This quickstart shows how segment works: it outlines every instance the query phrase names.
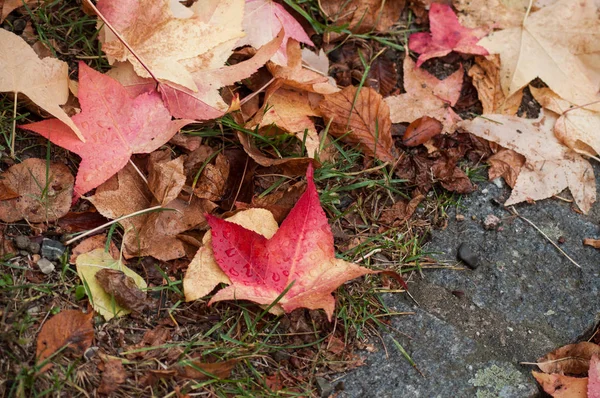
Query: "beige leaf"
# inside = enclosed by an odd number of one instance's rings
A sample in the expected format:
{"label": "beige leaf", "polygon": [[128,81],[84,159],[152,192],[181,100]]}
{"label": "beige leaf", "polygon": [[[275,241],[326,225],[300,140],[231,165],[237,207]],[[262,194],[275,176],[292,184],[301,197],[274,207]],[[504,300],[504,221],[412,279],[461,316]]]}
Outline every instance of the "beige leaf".
{"label": "beige leaf", "polygon": [[392,123],[412,122],[424,116],[428,116],[436,119],[442,123],[444,133],[452,133],[457,121],[462,119],[449,107],[455,104],[460,95],[463,79],[463,71],[462,67],[444,80],[439,80],[424,70],[416,67],[415,62],[407,55],[404,61],[404,87],[407,93],[384,98],[390,109],[390,116]]}
{"label": "beige leaf", "polygon": [[[213,253],[211,232],[209,231],[203,236],[203,245],[199,250],[189,265],[185,276],[183,280],[184,292],[186,301],[192,301],[208,295],[219,283],[231,284],[230,280],[221,269],[216,262]],[[258,208],[241,211],[226,220],[256,232],[270,239],[278,229],[278,225],[270,211]]]}
{"label": "beige leaf", "polygon": [[[463,26],[470,28],[478,28],[484,26],[489,26],[498,29],[504,29],[512,27],[520,26],[522,23],[531,0],[453,0],[452,2],[458,12],[459,20]],[[539,1],[533,0],[534,10],[537,8]],[[556,0],[544,0],[547,2]]]}
{"label": "beige leaf", "polygon": [[[537,77],[541,78],[549,87],[561,97],[577,105],[585,105],[598,100],[598,85],[590,80],[588,68],[578,55],[600,52],[600,23],[598,19],[598,7],[593,0],[574,1],[570,0],[560,0],[552,5],[530,14],[522,25],[493,33],[478,43],[492,53],[501,54],[501,77],[502,87],[506,96],[512,95]],[[593,109],[600,110],[600,104],[594,104]]]}
{"label": "beige leaf", "polygon": [[25,95],[36,104],[67,125],[74,131],[78,138],[85,142],[82,133],[60,106],[66,103],[69,97],[68,76],[68,65],[64,62],[54,58],[39,59],[31,47],[20,37],[4,29],[0,29],[0,92],[6,92],[21,93]]}
{"label": "beige leaf", "polygon": [[488,115],[472,120],[459,122],[457,126],[465,129],[475,135],[490,141],[495,142],[526,157],[526,162],[520,173],[509,199],[505,203],[506,207],[523,201],[539,200],[547,198],[557,194],[568,187],[580,209],[586,214],[596,199],[596,188],[593,170],[589,162],[576,153],[561,144],[555,136],[552,130],[556,120],[552,115],[542,113],[538,119],[523,119],[515,116],[497,115]]}
{"label": "beige leaf", "polygon": [[518,91],[506,99],[500,83],[500,57],[496,54],[485,57],[481,56],[475,56],[475,64],[469,69],[468,74],[472,79],[473,84],[476,88],[478,92],[478,96],[482,104],[484,114],[498,114],[515,115],[520,107],[523,95],[523,90]]}
{"label": "beige leaf", "polygon": [[554,132],[557,138],[568,147],[581,154],[589,156],[594,156],[600,153],[600,113],[581,108],[561,98],[549,89],[545,88],[539,89],[534,87],[530,87],[531,92],[535,99],[545,108],[560,115],[554,127]]}

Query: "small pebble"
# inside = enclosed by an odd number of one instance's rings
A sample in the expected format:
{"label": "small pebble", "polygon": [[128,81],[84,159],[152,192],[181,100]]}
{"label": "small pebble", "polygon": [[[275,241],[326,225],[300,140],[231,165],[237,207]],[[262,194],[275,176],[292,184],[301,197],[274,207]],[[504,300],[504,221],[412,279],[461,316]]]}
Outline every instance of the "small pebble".
{"label": "small pebble", "polygon": [[492,183],[498,187],[499,188],[503,188],[504,184],[504,180],[500,177],[498,177],[493,180],[492,179]]}
{"label": "small pebble", "polygon": [[488,214],[484,220],[484,221],[483,225],[486,230],[491,230],[496,228],[501,223],[501,219],[493,214]]}
{"label": "small pebble", "polygon": [[37,263],[38,267],[40,268],[41,272],[47,275],[51,273],[55,270],[55,265],[49,260],[45,258],[41,258]]}
{"label": "small pebble", "polygon": [[289,360],[291,355],[288,352],[284,351],[276,351],[276,352],[272,354],[273,359],[278,362],[282,362],[288,360]]}
{"label": "small pebble", "polygon": [[489,191],[486,187],[486,189],[484,189],[480,192],[485,195],[488,193],[489,193]]}
{"label": "small pebble", "polygon": [[27,25],[27,23],[24,19],[18,18],[13,21],[13,32],[18,35],[19,35],[23,32]]}
{"label": "small pebble", "polygon": [[83,355],[86,360],[89,361],[94,357],[99,350],[99,347],[95,346],[91,346],[93,347],[90,347],[85,351]]}
{"label": "small pebble", "polygon": [[456,217],[456,221],[461,222],[465,220],[465,216],[461,214],[457,214]]}
{"label": "small pebble", "polygon": [[16,246],[20,249],[27,249],[31,242],[29,238],[30,237],[20,235],[15,238],[15,242]]}
{"label": "small pebble", "polygon": [[324,398],[328,397],[333,393],[334,389],[334,387],[329,381],[322,377],[317,377],[315,378],[317,386],[317,387],[320,397]]}
{"label": "small pebble", "polygon": [[31,242],[28,247],[27,249],[30,253],[34,254],[38,254],[40,251],[40,244],[35,242]]}
{"label": "small pebble", "polygon": [[566,238],[564,236],[560,236],[558,239],[558,243],[560,244],[564,244],[566,242]]}
{"label": "small pebble", "polygon": [[67,248],[61,243],[55,240],[44,238],[42,244],[41,248],[41,252],[42,256],[50,260],[59,260]]}
{"label": "small pebble", "polygon": [[474,269],[478,268],[480,264],[479,263],[479,259],[477,255],[470,247],[467,243],[462,243],[458,248],[457,254],[457,258],[465,263],[469,268]]}
{"label": "small pebble", "polygon": [[38,306],[34,306],[27,309],[27,313],[31,315],[32,314],[36,314],[40,312],[40,308]]}

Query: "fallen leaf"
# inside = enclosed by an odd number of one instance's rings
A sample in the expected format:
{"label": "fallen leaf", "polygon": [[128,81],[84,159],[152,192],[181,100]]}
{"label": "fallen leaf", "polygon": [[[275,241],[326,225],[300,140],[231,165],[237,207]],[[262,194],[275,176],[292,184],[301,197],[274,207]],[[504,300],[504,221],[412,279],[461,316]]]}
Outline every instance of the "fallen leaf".
{"label": "fallen leaf", "polygon": [[9,195],[7,199],[0,200],[0,220],[7,222],[13,222],[23,219],[33,223],[54,221],[67,214],[71,206],[74,179],[69,169],[66,165],[58,163],[49,163],[44,159],[30,158],[13,166],[0,175],[0,190],[4,184],[6,191],[1,194],[12,192],[17,193],[16,197]]}
{"label": "fallen leaf", "polygon": [[487,29],[471,29],[461,26],[451,6],[445,4],[433,3],[430,8],[429,15],[430,29],[431,33],[421,32],[412,34],[409,38],[408,46],[410,50],[420,54],[416,64],[418,68],[428,59],[444,56],[453,51],[465,54],[488,55],[488,50],[476,44],[480,39],[487,34]]}
{"label": "fallen leaf", "polygon": [[39,5],[41,2],[41,0],[3,0],[1,3],[0,23],[4,21],[9,14],[18,8],[25,6],[31,7],[35,7],[35,5]]}
{"label": "fallen leaf", "polygon": [[68,79],[68,64],[55,58],[39,59],[31,47],[20,37],[4,29],[0,29],[0,78],[0,92],[22,93],[37,105],[66,124],[70,130],[76,134],[79,139],[84,140],[84,136],[77,126],[59,106],[67,102],[69,96]]}
{"label": "fallen leaf", "polygon": [[436,180],[448,191],[460,193],[468,193],[473,192],[474,187],[469,178],[464,171],[457,166],[458,157],[449,155],[445,153],[442,156],[436,159],[431,167],[431,172]]}
{"label": "fallen leaf", "polygon": [[578,107],[574,104],[561,98],[548,88],[540,88],[530,87],[531,93],[541,106],[559,115],[554,127],[554,132],[557,138],[565,145],[579,153],[588,156],[597,156],[600,152],[600,138],[598,134],[600,130],[600,113],[588,110],[584,108]]}
{"label": "fallen leaf", "polygon": [[588,378],[579,378],[567,376],[560,374],[547,374],[533,371],[532,373],[535,378],[542,387],[545,392],[556,398],[587,398]]}
{"label": "fallen leaf", "polygon": [[92,208],[88,210],[80,212],[69,212],[58,220],[58,225],[60,228],[61,233],[75,233],[90,230],[106,223],[108,220]]}
{"label": "fallen leaf", "polygon": [[[471,28],[476,28],[484,26],[492,27],[496,29],[503,29],[521,25],[531,0],[453,0],[452,2],[458,13],[459,20],[462,25]],[[494,13],[489,11],[494,9]],[[538,2],[534,0],[533,4]]]}
{"label": "fallen leaf", "polygon": [[233,284],[215,293],[208,305],[223,300],[250,300],[263,305],[270,305],[288,288],[286,293],[271,310],[277,312],[290,312],[297,308],[324,309],[330,322],[333,315],[335,300],[331,293],[342,283],[360,276],[377,272],[335,258],[333,239],[325,214],[320,205],[319,198],[313,180],[313,171],[311,165],[307,171],[307,189],[289,215],[271,239],[233,223],[208,215],[207,219],[211,228],[212,241],[216,262]]}
{"label": "fallen leaf", "polygon": [[[204,236],[202,241],[203,245],[199,250],[189,265],[183,280],[184,292],[186,301],[193,301],[208,295],[219,283],[231,284],[231,280],[221,269],[216,262],[213,251],[211,234],[209,230]],[[277,223],[270,212],[264,209],[256,208],[241,211],[225,220],[253,231],[269,239],[274,235],[278,228]]]}
{"label": "fallen leaf", "polygon": [[379,221],[386,224],[395,226],[400,225],[408,220],[413,214],[419,204],[425,197],[423,194],[418,194],[409,201],[402,199],[398,201],[389,209],[383,211]]}
{"label": "fallen leaf", "polygon": [[140,290],[133,278],[128,276],[121,271],[114,269],[100,269],[95,275],[96,280],[100,287],[108,294],[113,297],[118,305],[129,310],[140,313],[151,307],[151,300],[147,297],[146,293]]}
{"label": "fallen leaf", "polygon": [[415,62],[407,55],[404,61],[404,86],[406,93],[384,98],[390,109],[390,116],[392,123],[412,122],[424,116],[435,118],[443,124],[443,132],[447,134],[454,132],[455,124],[462,119],[451,108],[459,98],[463,81],[463,71],[462,67],[444,80],[439,80],[424,70],[415,67]]}
{"label": "fallen leaf", "polygon": [[542,112],[538,119],[523,119],[515,116],[497,115],[488,115],[472,120],[459,122],[458,126],[477,136],[499,144],[526,157],[526,162],[520,173],[509,199],[505,203],[505,207],[524,201],[545,199],[559,193],[568,187],[578,206],[584,213],[588,213],[596,198],[596,188],[593,170],[590,163],[574,152],[560,144],[552,130],[556,120],[552,115]]}
{"label": "fallen leaf", "polygon": [[160,325],[145,332],[140,342],[126,347],[125,351],[129,352],[126,357],[132,360],[142,360],[155,358],[159,358],[165,353],[165,349],[161,349],[155,348],[169,342],[172,337],[171,330],[164,326]]}
{"label": "fallen leaf", "polygon": [[358,145],[366,155],[377,158],[385,162],[394,162],[396,156],[391,132],[390,109],[379,93],[370,88],[349,86],[338,93],[327,95],[319,105],[319,109],[326,123],[330,123],[329,133],[352,145]]}
{"label": "fallen leaf", "polygon": [[[278,190],[263,196],[256,196],[252,198],[252,202],[248,204],[237,202],[236,203],[237,208],[241,209],[256,208],[263,208],[271,212],[278,224],[282,222],[287,216],[306,188],[306,184],[303,182],[299,182],[284,190]],[[247,226],[244,227],[251,229]]]}
{"label": "fallen leaf", "polygon": [[403,137],[402,142],[405,146],[412,147],[424,144],[433,137],[441,133],[443,129],[442,123],[436,119],[424,116],[412,122],[407,128]]}
{"label": "fallen leaf", "polygon": [[468,74],[472,79],[472,83],[478,91],[478,97],[482,104],[484,114],[497,114],[516,115],[522,101],[523,94],[523,90],[519,90],[507,99],[502,89],[500,75],[500,57],[496,54],[485,57],[479,56],[475,56],[475,64],[469,69]]}
{"label": "fallen leaf", "polygon": [[102,377],[101,382],[98,388],[98,393],[100,394],[109,395],[116,391],[121,384],[125,382],[127,378],[127,374],[124,368],[121,360],[117,359],[113,359],[108,361],[104,363],[104,369],[102,373]]}
{"label": "fallen leaf", "polygon": [[590,366],[588,372],[588,381],[587,398],[600,398],[600,361],[599,354],[594,354],[590,361]]}
{"label": "fallen leaf", "polygon": [[[199,198],[213,201],[217,201],[221,200],[227,187],[227,181],[229,176],[230,168],[229,162],[226,156],[219,152],[215,158],[214,165],[205,161],[200,165],[202,169],[195,167],[195,165],[189,168],[187,160],[184,166],[188,176],[188,180],[192,179],[192,186],[194,189],[194,194]],[[201,169],[202,171],[197,181],[197,184],[193,185],[194,178]]]}
{"label": "fallen leaf", "polygon": [[371,62],[370,68],[367,77],[367,81],[368,85],[384,97],[389,96],[396,87],[398,76],[395,62],[385,56],[380,56]]}
{"label": "fallen leaf", "polygon": [[229,378],[233,369],[239,360],[235,359],[229,359],[231,360],[211,363],[205,363],[194,361],[187,362],[187,364],[177,369],[179,378],[191,379],[198,381],[216,379],[225,379]]}
{"label": "fallen leaf", "polygon": [[397,22],[404,8],[405,4],[405,0],[321,0],[319,3],[321,9],[327,18],[333,22],[333,26],[340,27],[345,27],[353,33],[366,33],[374,30],[378,32],[387,32],[392,25]]}
{"label": "fallen leaf", "polygon": [[[147,78],[154,77],[168,81],[196,92],[198,88],[192,75],[193,71],[223,66],[235,46],[236,41],[245,35],[242,31],[243,0],[229,0],[208,4],[198,4],[194,10],[201,14],[193,14],[186,17],[179,17],[173,14],[174,2],[168,0],[152,1],[120,1],[100,0],[97,5],[98,10],[120,34],[137,56],[143,60],[144,66],[139,61],[115,35],[105,26],[100,38],[104,38],[102,48],[111,63],[115,61],[130,61],[137,75]],[[228,42],[229,51],[218,46]],[[222,14],[227,15],[227,23],[223,23]],[[152,71],[152,75],[147,71],[144,65]]]}
{"label": "fallen leaf", "polygon": [[582,342],[574,344],[569,344],[547,354],[536,361],[538,366],[544,373],[559,373],[577,375],[584,375],[588,372],[590,361],[593,355],[600,355],[600,347],[596,344],[588,342]]}
{"label": "fallen leaf", "polygon": [[89,296],[90,301],[94,309],[108,321],[116,316],[122,316],[130,313],[130,310],[119,305],[114,298],[103,289],[99,284],[95,276],[101,269],[109,269],[122,271],[126,275],[132,278],[139,288],[147,288],[147,284],[142,277],[123,264],[120,260],[116,260],[102,249],[95,249],[93,251],[79,255],[76,260],[76,264],[77,272],[84,285]]}
{"label": "fallen leaf", "polygon": [[489,180],[493,180],[499,177],[504,178],[505,182],[512,188],[514,188],[522,168],[525,163],[525,157],[522,155],[510,149],[502,149],[488,158],[487,162],[490,166],[488,173]]}
{"label": "fallen leaf", "polygon": [[299,42],[307,44],[314,47],[314,45],[300,24],[287,12],[283,6],[272,0],[246,0],[244,11],[243,28],[246,36],[237,42],[237,46],[250,45],[257,49],[272,41],[279,33],[283,29],[285,33],[278,51],[270,59],[275,63],[281,65],[287,65],[287,44],[289,39],[293,39]]}
{"label": "fallen leaf", "polygon": [[[90,312],[86,314],[78,310],[64,310],[47,320],[41,329],[37,339],[36,358],[36,363],[39,365],[61,348],[65,346],[79,355],[83,354],[85,350],[91,346],[94,335],[94,330],[92,320],[94,313]],[[52,366],[52,360],[41,368],[40,372],[44,372]]]}
{"label": "fallen leaf", "polygon": [[[71,255],[69,258],[69,263],[76,264],[76,260],[79,255],[90,252],[96,249],[104,249],[106,246],[106,235],[102,234],[90,237],[82,241],[76,246],[71,250]],[[118,258],[120,254],[118,249],[111,239],[109,247],[109,254],[114,258]]]}
{"label": "fallen leaf", "polygon": [[[588,104],[598,100],[598,88],[594,81],[590,80],[588,68],[577,55],[582,54],[589,54],[600,51],[600,25],[597,18],[597,7],[593,0],[574,1],[570,0],[561,0],[530,14],[520,26],[495,32],[478,42],[491,53],[500,54],[501,61],[500,72],[502,87],[507,98],[538,77],[561,97],[577,105]],[[596,104],[591,108],[600,109],[600,105]]]}
{"label": "fallen leaf", "polygon": [[[215,206],[212,202],[192,196],[189,202],[178,198],[185,182],[182,156],[174,160],[161,159],[166,152],[156,152],[150,155],[149,163],[151,167],[148,181],[154,181],[153,186],[148,186],[132,166],[128,165],[115,176],[97,189],[95,194],[88,198],[103,216],[114,219],[150,208],[157,203],[163,203],[163,210],[143,214],[120,221],[125,229],[123,254],[125,258],[140,256],[151,256],[164,261],[186,256],[185,245],[176,236],[205,222],[204,213],[212,211]],[[154,196],[151,191],[155,192],[159,197]]]}
{"label": "fallen leaf", "polygon": [[589,246],[599,249],[600,249],[600,239],[597,239],[587,238],[583,240],[583,244]]}
{"label": "fallen leaf", "polygon": [[19,126],[24,129],[33,131],[47,138],[55,144],[75,153],[82,157],[75,183],[75,196],[78,197],[103,183],[125,166],[133,153],[150,153],[162,146],[182,127],[190,122],[186,120],[171,121],[171,117],[157,92],[145,93],[133,98],[129,96],[124,88],[115,80],[92,69],[80,61],[79,66],[79,99],[83,111],[73,117],[73,122],[79,126],[84,136],[89,142],[84,143],[77,139],[63,122],[55,119]]}
{"label": "fallen leaf", "polygon": [[20,194],[11,189],[7,184],[1,181],[1,179],[3,179],[6,177],[0,176],[0,197],[0,201],[4,201],[17,198],[21,195]]}

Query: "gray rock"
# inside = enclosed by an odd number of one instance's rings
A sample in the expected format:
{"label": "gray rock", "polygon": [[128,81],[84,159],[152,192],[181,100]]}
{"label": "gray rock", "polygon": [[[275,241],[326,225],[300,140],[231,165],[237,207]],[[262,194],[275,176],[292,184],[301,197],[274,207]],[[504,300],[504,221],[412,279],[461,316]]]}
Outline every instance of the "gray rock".
{"label": "gray rock", "polygon": [[31,242],[28,247],[27,249],[30,253],[34,254],[38,254],[40,251],[40,244],[35,242]]}
{"label": "gray rock", "polygon": [[28,248],[30,241],[29,237],[21,235],[19,235],[14,240],[17,247],[18,248],[23,250]]}
{"label": "gray rock", "polygon": [[478,268],[480,264],[479,258],[475,252],[471,248],[468,244],[463,242],[459,246],[457,252],[457,258],[466,264],[469,268],[474,269]]}
{"label": "gray rock", "polygon": [[55,265],[49,260],[45,258],[42,258],[36,262],[42,273],[43,273],[47,275],[55,271]]}
{"label": "gray rock", "polygon": [[329,381],[322,377],[316,377],[315,382],[316,380],[317,387],[319,394],[320,397],[324,398],[328,397],[333,393],[334,389],[334,387]]}
{"label": "gray rock", "polygon": [[41,251],[42,256],[50,260],[59,260],[64,253],[66,248],[63,244],[58,241],[46,238],[44,238],[42,242]]}
{"label": "gray rock", "polygon": [[[479,255],[480,267],[470,271],[439,270],[425,271],[424,279],[413,277],[409,287],[419,306],[403,295],[384,294],[382,298],[391,311],[414,311],[416,315],[393,318],[391,331],[382,331],[389,356],[382,349],[372,354],[364,353],[367,365],[349,372],[344,378],[345,390],[339,397],[474,397],[483,398],[494,397],[517,398],[537,396],[539,390],[530,373],[534,368],[519,363],[532,362],[549,351],[577,340],[600,320],[600,251],[580,244],[585,237],[597,237],[600,220],[600,205],[595,205],[589,215],[576,214],[568,203],[552,199],[541,201],[534,205],[524,204],[516,206],[520,214],[533,222],[555,242],[561,235],[567,239],[560,247],[580,264],[580,269],[561,254],[537,231],[523,220],[492,204],[489,198],[507,198],[508,191],[490,183],[481,183],[479,188],[487,190],[487,196],[479,193],[463,197],[460,212],[466,216],[464,221],[456,223],[454,210],[450,210],[448,228],[434,231],[426,251],[436,253],[439,261],[455,258],[460,243],[465,242]],[[485,230],[479,221],[489,214],[502,218],[503,230]],[[424,376],[414,369],[398,350],[392,338],[405,349]],[[454,295],[457,290],[465,294]]]}

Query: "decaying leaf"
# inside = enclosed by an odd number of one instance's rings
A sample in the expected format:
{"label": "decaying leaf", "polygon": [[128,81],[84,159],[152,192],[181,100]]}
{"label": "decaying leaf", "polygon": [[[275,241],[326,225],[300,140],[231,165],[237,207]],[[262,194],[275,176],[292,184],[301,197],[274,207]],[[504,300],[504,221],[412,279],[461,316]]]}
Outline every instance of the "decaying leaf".
{"label": "decaying leaf", "polygon": [[[97,189],[95,194],[89,198],[101,214],[108,218],[113,219],[150,208],[157,204],[163,203],[164,210],[143,214],[120,221],[125,228],[124,247],[124,258],[148,255],[166,261],[185,256],[186,252],[184,242],[177,238],[177,235],[197,226],[205,221],[203,213],[212,211],[215,206],[212,202],[194,196],[188,201],[178,198],[186,179],[183,169],[183,157],[169,161],[167,152],[154,152],[149,159],[150,171],[148,180],[152,185],[147,185],[132,166],[128,165],[115,176]],[[155,192],[159,196],[154,196],[151,192]]]}
{"label": "decaying leaf", "polygon": [[415,67],[414,61],[407,55],[404,61],[404,86],[406,93],[385,98],[390,110],[391,123],[412,122],[424,116],[435,118],[443,124],[443,133],[452,133],[457,122],[462,119],[451,109],[460,96],[463,79],[463,71],[462,67],[444,80],[439,80],[424,70]]}
{"label": "decaying leaf", "polygon": [[[186,301],[192,301],[203,297],[209,294],[219,283],[231,284],[231,280],[221,269],[216,262],[213,251],[211,234],[209,230],[204,236],[202,241],[203,245],[199,250],[189,265],[183,281],[184,291]],[[253,231],[269,239],[274,235],[278,228],[277,223],[270,212],[264,209],[257,208],[240,211],[226,220]]]}
{"label": "decaying leaf", "polygon": [[269,310],[276,313],[290,312],[297,308],[323,309],[331,321],[336,299],[330,294],[342,283],[360,276],[377,272],[335,258],[332,234],[325,213],[321,207],[313,178],[312,165],[307,172],[307,189],[281,226],[271,239],[233,223],[207,215],[211,231],[214,256],[218,265],[229,278],[232,284],[216,293],[208,304],[224,300],[249,300],[264,305],[270,305],[288,289],[281,299]]}
{"label": "decaying leaf", "polygon": [[109,294],[101,287],[96,278],[96,274],[103,269],[109,269],[121,271],[126,275],[132,278],[139,288],[146,288],[147,284],[142,277],[123,264],[120,260],[116,260],[102,249],[96,249],[88,253],[81,254],[77,257],[76,262],[77,272],[90,296],[90,301],[94,309],[108,321],[114,317],[129,314],[130,310],[119,305],[116,301],[114,297]]}
{"label": "decaying leaf", "polygon": [[[560,0],[529,15],[521,25],[492,33],[478,43],[491,53],[500,54],[501,64],[500,75],[504,94],[508,97],[522,88],[537,77],[543,80],[553,91],[566,100],[578,105],[590,104],[599,99],[597,81],[590,78],[590,70],[578,55],[596,53],[600,51],[600,24],[597,17],[598,8],[594,0],[573,1],[569,0]],[[600,104],[596,104],[591,108],[600,109]]]}
{"label": "decaying leaf", "polygon": [[98,393],[100,394],[109,395],[116,391],[122,383],[126,381],[127,377],[127,373],[124,368],[121,360],[117,359],[113,359],[103,363],[103,369],[101,382],[98,388]]}
{"label": "decaying leaf", "polygon": [[79,139],[84,140],[84,136],[78,127],[60,107],[67,102],[69,96],[68,79],[68,64],[55,58],[39,59],[37,55],[29,45],[20,37],[4,29],[0,29],[0,71],[0,92],[23,93],[32,101],[46,111],[60,120],[68,126],[67,130],[74,132]]}
{"label": "decaying leaf", "polygon": [[[90,312],[86,314],[78,310],[63,310],[44,323],[37,338],[36,363],[41,364],[53,354],[64,346],[66,346],[81,356],[85,350],[91,346],[94,335],[94,330],[92,320],[94,313]],[[41,372],[48,370],[52,365],[51,361],[42,367]]]}
{"label": "decaying leaf", "polygon": [[151,306],[150,300],[145,292],[141,291],[132,277],[128,276],[123,272],[119,270],[106,268],[98,271],[95,275],[96,280],[101,288],[108,294],[113,297],[118,305],[129,310],[140,313]]}
{"label": "decaying leaf", "polygon": [[530,87],[530,90],[535,99],[545,108],[559,115],[558,119],[554,127],[554,132],[557,138],[565,145],[577,152],[584,155],[591,156],[597,156],[600,152],[600,136],[598,133],[600,130],[600,112],[596,112],[579,107],[572,103],[563,99],[547,88],[540,88]]}
{"label": "decaying leaf", "polygon": [[365,33],[374,30],[381,32],[386,32],[399,18],[405,5],[405,0],[321,0],[319,3],[321,9],[328,19],[332,21],[334,26],[347,26],[350,31],[354,33]]}
{"label": "decaying leaf", "polygon": [[380,221],[386,224],[395,226],[400,225],[408,220],[412,215],[421,201],[426,197],[422,194],[418,194],[409,201],[402,199],[398,201],[389,209],[383,211]]}
{"label": "decaying leaf", "polygon": [[484,114],[498,114],[515,115],[517,112],[521,103],[523,95],[523,90],[519,90],[512,95],[507,100],[502,89],[500,75],[500,57],[496,54],[485,57],[481,56],[475,56],[475,64],[469,69],[468,74],[472,79],[473,84],[477,90],[479,99],[482,104]]}
{"label": "decaying leaf", "polygon": [[566,345],[538,359],[537,363],[539,368],[546,373],[559,373],[575,375],[583,375],[587,373],[590,364],[590,360],[593,355],[600,355],[600,346],[590,342],[581,342],[579,343]]}
{"label": "decaying leaf", "polygon": [[389,96],[396,87],[398,76],[395,62],[384,56],[380,56],[371,62],[371,66],[369,70],[367,81],[368,85],[384,97]]}
{"label": "decaying leaf", "polygon": [[588,378],[580,378],[568,376],[561,374],[547,374],[533,371],[532,373],[535,378],[542,387],[545,392],[556,398],[588,398],[587,392],[588,382]]}
{"label": "decaying leaf", "polygon": [[487,162],[490,166],[488,173],[489,180],[493,180],[499,177],[504,178],[505,182],[512,188],[514,188],[522,167],[525,163],[525,157],[522,155],[510,149],[502,149],[488,158]]}
{"label": "decaying leaf", "polygon": [[586,214],[596,199],[596,188],[593,170],[588,161],[559,143],[552,130],[556,120],[552,115],[542,112],[538,119],[524,119],[513,116],[499,115],[487,115],[483,118],[460,122],[458,126],[477,136],[499,144],[526,157],[526,162],[520,173],[509,199],[505,202],[506,206],[525,201],[545,199],[559,193],[568,187],[580,209]]}
{"label": "decaying leaf", "polygon": [[471,29],[461,26],[451,6],[445,4],[433,3],[430,8],[429,15],[430,29],[431,33],[420,32],[412,34],[409,38],[409,49],[420,54],[416,64],[418,68],[427,60],[432,58],[445,56],[452,51],[467,54],[488,55],[488,50],[476,44],[480,39],[487,34],[487,29]]}
{"label": "decaying leaf", "polygon": [[359,145],[362,151],[369,156],[375,157],[383,161],[393,162],[395,158],[395,152],[393,140],[391,134],[390,109],[379,93],[372,89],[364,87],[360,89],[350,85],[338,93],[327,95],[319,105],[319,109],[326,123],[331,122],[329,132],[336,137],[342,137],[342,140],[350,144]]}
{"label": "decaying leaf", "polygon": [[33,131],[47,138],[54,143],[82,157],[75,183],[75,196],[80,196],[103,183],[125,166],[133,153],[150,153],[162,146],[182,127],[191,121],[172,121],[170,115],[157,92],[145,93],[134,98],[130,97],[125,89],[117,81],[90,68],[84,62],[79,63],[79,98],[82,108],[82,112],[74,116],[72,120],[81,129],[83,136],[88,142],[81,142],[62,121],[55,119],[20,126],[21,128]]}
{"label": "decaying leaf", "polygon": [[8,196],[6,200],[0,200],[0,220],[7,222],[13,222],[23,219],[33,223],[54,221],[65,215],[70,210],[74,179],[67,166],[59,163],[49,163],[44,159],[30,158],[13,166],[0,175],[0,188],[4,185],[7,191],[16,193],[17,197]]}

